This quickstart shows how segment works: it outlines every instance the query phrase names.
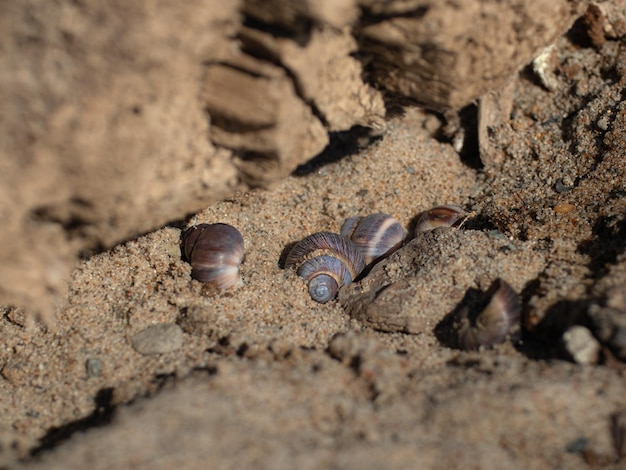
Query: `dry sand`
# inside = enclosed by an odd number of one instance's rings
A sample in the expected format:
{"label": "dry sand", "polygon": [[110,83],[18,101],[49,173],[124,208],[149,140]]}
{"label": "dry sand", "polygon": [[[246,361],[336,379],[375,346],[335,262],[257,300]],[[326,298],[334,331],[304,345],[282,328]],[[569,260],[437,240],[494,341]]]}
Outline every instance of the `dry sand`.
{"label": "dry sand", "polygon": [[[626,368],[604,345],[597,364],[578,365],[564,355],[561,339],[565,323],[585,323],[572,313],[594,301],[617,304],[626,285],[626,167],[624,162],[626,58],[623,42],[607,42],[600,50],[562,38],[556,45],[558,90],[547,91],[528,70],[516,80],[512,120],[489,133],[500,158],[476,168],[477,158],[461,158],[451,144],[435,139],[442,122],[434,115],[412,108],[389,122],[383,137],[362,148],[342,139],[326,156],[269,190],[238,194],[182,221],[88,258],[75,270],[65,305],[59,305],[55,327],[26,326],[22,311],[7,308],[0,324],[3,344],[0,354],[0,468],[276,468],[624,468],[624,435]],[[489,350],[465,352],[441,345],[433,330],[447,312],[438,307],[452,294],[429,284],[412,287],[434,293],[423,332],[382,332],[351,319],[338,301],[320,305],[311,300],[302,281],[278,262],[290,244],[317,230],[337,231],[346,216],[388,211],[409,228],[416,214],[435,204],[456,203],[476,212],[475,221],[464,230],[499,233],[509,252],[485,250],[481,262],[507,274],[522,298],[529,327],[550,316],[556,326],[525,333],[523,345],[506,343]],[[200,222],[226,222],[238,228],[245,238],[244,286],[233,292],[212,296],[190,277],[190,266],[180,258],[180,228]],[[156,324],[178,324],[167,329],[157,346],[168,352],[141,355],[132,345],[135,335]],[[471,252],[482,253],[478,248],[459,251],[459,264],[446,270],[434,255],[429,280],[449,286],[449,273],[472,272]],[[474,244],[482,235],[459,235]],[[387,265],[390,270],[403,255],[401,251]]]}

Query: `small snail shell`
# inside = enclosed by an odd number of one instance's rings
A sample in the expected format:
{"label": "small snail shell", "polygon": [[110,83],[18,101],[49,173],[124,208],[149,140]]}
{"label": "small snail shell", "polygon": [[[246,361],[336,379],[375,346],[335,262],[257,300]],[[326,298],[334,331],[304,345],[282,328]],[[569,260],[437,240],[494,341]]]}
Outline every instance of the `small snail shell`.
{"label": "small snail shell", "polygon": [[464,307],[460,314],[460,327],[458,331],[458,344],[461,349],[471,350],[478,349],[482,346],[486,347],[504,342],[508,338],[515,339],[519,335],[520,327],[521,303],[518,295],[508,283],[501,279],[496,279],[487,291],[487,295],[490,299],[486,307],[475,319],[475,324],[471,324],[468,314],[468,308]]}
{"label": "small snail shell", "polygon": [[451,227],[458,223],[469,215],[464,209],[456,205],[443,205],[434,207],[427,211],[422,212],[417,219],[415,230],[415,235],[432,230],[439,227]]}
{"label": "small snail shell", "polygon": [[341,235],[353,241],[361,250],[364,256],[366,264],[368,265],[388,256],[402,246],[407,233],[400,223],[390,215],[382,213],[378,213],[362,217],[357,216],[349,218],[345,221],[341,229]]}
{"label": "small snail shell", "polygon": [[296,267],[298,275],[307,281],[309,293],[312,299],[320,303],[325,303],[335,298],[340,287],[353,281],[365,267],[365,261],[359,249],[354,243],[338,234],[326,232],[318,232],[307,237],[295,245],[288,254],[285,263],[285,267]]}
{"label": "small snail shell", "polygon": [[214,284],[218,289],[225,290],[241,286],[242,282],[239,269],[244,256],[244,241],[240,232],[235,228],[229,225],[221,223],[214,224],[201,224],[190,228],[184,232],[182,240],[184,255],[192,267],[191,277],[201,282]]}

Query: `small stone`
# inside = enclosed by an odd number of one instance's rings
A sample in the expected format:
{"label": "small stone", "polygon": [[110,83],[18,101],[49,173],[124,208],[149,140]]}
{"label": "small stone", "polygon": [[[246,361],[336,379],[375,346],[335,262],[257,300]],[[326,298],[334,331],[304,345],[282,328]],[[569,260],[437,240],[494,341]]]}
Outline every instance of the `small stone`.
{"label": "small stone", "polygon": [[566,214],[572,212],[575,208],[576,207],[572,204],[568,203],[559,203],[555,205],[553,209],[555,213],[560,214]]}
{"label": "small stone", "polygon": [[27,323],[27,319],[24,311],[22,308],[16,307],[10,306],[12,307],[4,307],[0,309],[0,310],[9,321],[14,324],[21,327],[25,327]]}
{"label": "small stone", "polygon": [[571,326],[563,335],[563,339],[565,348],[574,361],[579,364],[596,364],[599,358],[600,345],[589,330],[582,326]]}
{"label": "small stone", "polygon": [[569,177],[561,177],[563,178],[558,178],[554,186],[554,188],[557,193],[561,193],[572,190],[574,186]]}
{"label": "small stone", "polygon": [[183,343],[183,333],[181,328],[175,324],[156,324],[148,327],[135,335],[131,338],[132,347],[139,353],[144,355],[157,354],[162,354],[174,351],[180,348]]}
{"label": "small stone", "polygon": [[569,442],[566,446],[566,451],[569,453],[582,453],[589,445],[589,440],[585,437],[579,437]]}
{"label": "small stone", "polygon": [[491,230],[487,232],[487,234],[489,237],[489,238],[497,240],[508,240],[506,236],[504,234],[497,230]]}
{"label": "small stone", "polygon": [[533,71],[547,90],[554,91],[559,88],[559,81],[554,71],[556,58],[554,45],[550,45],[541,52],[540,55],[535,58],[532,63]]}
{"label": "small stone", "polygon": [[102,373],[102,363],[100,359],[95,358],[91,358],[86,360],[86,369],[88,377],[92,378],[93,377],[99,377]]}
{"label": "small stone", "polygon": [[602,116],[597,122],[597,124],[598,128],[604,131],[607,131],[609,127],[609,117],[605,115],[606,116]]}

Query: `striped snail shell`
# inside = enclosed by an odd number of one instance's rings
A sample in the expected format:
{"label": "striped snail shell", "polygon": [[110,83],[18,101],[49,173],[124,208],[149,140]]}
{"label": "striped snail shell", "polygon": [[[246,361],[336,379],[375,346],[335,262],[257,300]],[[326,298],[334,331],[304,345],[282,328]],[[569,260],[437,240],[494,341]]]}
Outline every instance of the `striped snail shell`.
{"label": "striped snail shell", "polygon": [[378,213],[362,217],[357,216],[348,218],[344,223],[341,229],[341,235],[353,241],[361,250],[364,256],[366,264],[369,265],[383,258],[388,256],[402,246],[407,234],[406,230],[402,226],[397,220],[390,215],[382,213]]}
{"label": "striped snail shell", "polygon": [[191,276],[198,281],[215,285],[218,289],[225,290],[242,286],[242,282],[239,269],[244,256],[244,241],[240,232],[231,225],[220,223],[213,224],[201,224],[192,227],[185,231],[182,238],[183,250],[185,257],[192,267]]}
{"label": "striped snail shell", "polygon": [[507,282],[501,279],[496,279],[485,294],[491,298],[486,306],[475,319],[474,325],[470,322],[468,308],[464,307],[460,314],[460,327],[458,331],[458,344],[461,349],[472,350],[490,346],[504,342],[508,338],[515,340],[519,336],[520,330],[521,302],[519,296]]}
{"label": "striped snail shell", "polygon": [[423,232],[427,232],[439,227],[452,227],[463,221],[469,214],[462,207],[455,205],[440,205],[423,212],[418,216],[415,229],[415,236]]}
{"label": "striped snail shell", "polygon": [[365,261],[359,249],[354,243],[338,234],[327,232],[318,232],[307,237],[295,245],[286,257],[285,268],[296,267],[298,275],[307,281],[309,293],[312,299],[320,303],[325,303],[335,298],[340,287],[350,283],[361,273],[365,266]]}

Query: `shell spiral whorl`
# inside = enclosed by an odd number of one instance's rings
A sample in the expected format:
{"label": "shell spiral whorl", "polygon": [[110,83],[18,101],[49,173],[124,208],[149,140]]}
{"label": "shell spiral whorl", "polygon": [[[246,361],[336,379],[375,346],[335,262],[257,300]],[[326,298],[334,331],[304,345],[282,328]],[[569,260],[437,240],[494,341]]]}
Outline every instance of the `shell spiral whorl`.
{"label": "shell spiral whorl", "polygon": [[239,270],[244,256],[244,241],[240,232],[235,227],[221,223],[201,224],[192,227],[185,231],[182,238],[183,250],[185,257],[192,267],[191,277],[201,282],[214,284],[218,289],[225,290],[241,286],[242,282]]}
{"label": "shell spiral whorl", "polygon": [[390,215],[382,213],[378,213],[362,217],[357,216],[349,218],[345,221],[341,229],[341,235],[353,241],[361,250],[364,256],[366,264],[369,265],[383,258],[388,256],[402,246],[406,237],[407,232],[397,220]]}
{"label": "shell spiral whorl", "polygon": [[285,268],[296,267],[298,275],[307,281],[309,293],[312,299],[320,303],[325,303],[335,298],[340,287],[353,281],[365,267],[365,261],[359,249],[354,243],[338,234],[327,232],[318,232],[307,237],[295,245],[288,254],[285,263]]}

